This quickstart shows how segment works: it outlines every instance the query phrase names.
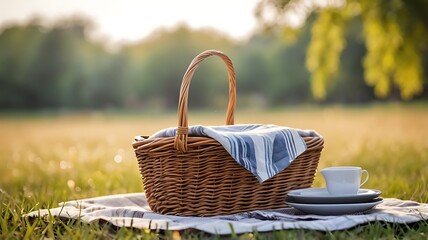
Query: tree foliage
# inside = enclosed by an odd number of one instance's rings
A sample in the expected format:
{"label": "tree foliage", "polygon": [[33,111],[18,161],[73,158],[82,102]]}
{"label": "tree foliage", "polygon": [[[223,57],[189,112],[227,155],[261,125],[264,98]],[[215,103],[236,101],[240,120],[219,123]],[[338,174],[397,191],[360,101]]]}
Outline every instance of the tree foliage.
{"label": "tree foliage", "polygon": [[[374,88],[375,95],[382,98],[387,97],[395,86],[399,88],[402,99],[408,100],[421,93],[424,85],[423,74],[423,57],[427,50],[428,28],[428,1],[422,0],[356,0],[332,1],[324,5],[302,0],[262,0],[258,6],[257,15],[261,21],[271,28],[278,27],[290,28],[290,21],[286,17],[293,14],[308,15],[314,12],[317,16],[312,28],[312,38],[307,50],[307,56],[306,65],[311,73],[311,80],[312,92],[317,99],[325,99],[327,95],[327,90],[338,71],[340,64],[340,56],[346,46],[346,33],[349,23],[358,18],[362,23],[362,36],[364,40],[367,52],[363,60],[365,82]],[[275,15],[267,17],[267,13]]]}
{"label": "tree foliage", "polygon": [[[77,18],[61,20],[49,28],[42,25],[36,21],[30,23],[26,26],[9,26],[0,35],[0,81],[1,85],[0,104],[1,108],[30,108],[35,109],[39,108],[78,107],[100,107],[118,104],[118,97],[114,93],[120,91],[120,86],[116,80],[119,76],[107,73],[116,70],[116,74],[121,74],[120,64],[113,64],[116,56],[107,52],[102,45],[88,39],[86,32],[90,24],[86,19]],[[105,88],[114,89],[106,94],[102,93]]]}
{"label": "tree foliage", "polygon": [[[182,24],[171,29],[160,29],[147,38],[137,42],[121,45],[114,51],[109,50],[103,42],[89,37],[92,27],[91,21],[84,18],[73,18],[59,19],[48,27],[35,20],[21,25],[11,25],[0,28],[0,109],[78,109],[133,108],[139,111],[154,109],[176,109],[180,85],[184,73],[193,57],[207,49],[216,49],[224,51],[233,61],[237,77],[238,107],[276,107],[288,104],[305,103],[313,100],[310,90],[311,82],[313,91],[325,91],[326,84],[329,92],[324,101],[355,103],[374,101],[373,88],[363,83],[362,59],[367,58],[367,48],[360,40],[359,32],[362,28],[363,22],[356,18],[348,20],[345,32],[337,19],[345,19],[339,15],[331,15],[327,14],[320,25],[319,16],[311,15],[298,34],[285,33],[288,38],[293,37],[295,44],[290,44],[283,40],[283,33],[266,34],[257,32],[245,42],[234,41],[212,30],[194,30]],[[189,94],[189,108],[224,109],[227,105],[228,93],[227,72],[224,64],[219,58],[209,58],[200,64],[193,77]],[[313,43],[313,34],[327,37],[328,41]],[[318,85],[312,84],[310,71],[318,71]],[[310,51],[319,51],[312,60],[304,54],[309,45]],[[336,49],[324,56],[325,49]],[[339,36],[343,37],[342,42],[333,40]],[[338,81],[331,81],[333,73]],[[324,29],[325,23],[331,27]],[[395,63],[401,60],[393,59]],[[305,63],[311,70],[305,68]],[[427,53],[424,61],[428,60]]]}

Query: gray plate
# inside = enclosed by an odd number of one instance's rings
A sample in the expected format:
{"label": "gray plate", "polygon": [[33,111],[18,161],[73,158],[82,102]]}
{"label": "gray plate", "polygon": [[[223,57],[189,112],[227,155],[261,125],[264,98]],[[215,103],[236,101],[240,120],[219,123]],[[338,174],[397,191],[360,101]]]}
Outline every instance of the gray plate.
{"label": "gray plate", "polygon": [[357,214],[371,209],[375,206],[383,202],[383,198],[377,198],[370,202],[364,203],[355,203],[333,204],[309,204],[290,202],[286,202],[291,206],[299,210],[308,214],[323,215],[334,215]]}
{"label": "gray plate", "polygon": [[287,197],[287,201],[299,203],[320,204],[328,204],[351,203],[365,203],[369,202],[378,197],[381,193],[381,191],[377,190],[364,189],[360,189],[358,193],[356,194],[337,195],[333,195],[328,192],[326,188],[304,188],[306,189],[293,190],[288,192]]}

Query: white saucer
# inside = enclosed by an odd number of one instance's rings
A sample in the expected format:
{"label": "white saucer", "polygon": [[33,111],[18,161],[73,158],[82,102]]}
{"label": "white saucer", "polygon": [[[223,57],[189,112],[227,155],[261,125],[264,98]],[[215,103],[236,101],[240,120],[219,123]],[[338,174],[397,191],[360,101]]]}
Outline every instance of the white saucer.
{"label": "white saucer", "polygon": [[338,215],[353,214],[366,211],[383,202],[383,198],[378,198],[370,202],[364,203],[330,204],[307,204],[291,202],[285,202],[295,208],[301,211],[309,214],[322,215]]}
{"label": "white saucer", "polygon": [[325,204],[330,203],[330,204],[339,203],[364,203],[369,202],[380,195],[382,191],[376,190],[364,189],[360,189],[358,193],[356,194],[337,195],[333,195],[328,192],[326,188],[304,188],[306,189],[293,190],[288,192],[287,196],[289,200],[293,202],[304,203],[321,203]]}

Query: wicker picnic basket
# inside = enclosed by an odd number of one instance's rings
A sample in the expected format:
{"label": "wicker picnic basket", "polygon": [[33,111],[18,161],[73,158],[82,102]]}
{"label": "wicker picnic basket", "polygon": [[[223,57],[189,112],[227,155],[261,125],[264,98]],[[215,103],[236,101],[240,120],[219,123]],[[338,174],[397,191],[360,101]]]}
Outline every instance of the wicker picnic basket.
{"label": "wicker picnic basket", "polygon": [[304,140],[307,146],[307,150],[299,156],[283,171],[261,184],[255,176],[236,162],[222,146],[219,142],[211,138],[188,136],[188,92],[191,79],[199,63],[211,56],[218,56],[223,60],[227,67],[229,82],[229,100],[226,121],[226,125],[233,125],[236,94],[235,74],[232,62],[224,53],[214,50],[207,50],[196,56],[190,64],[184,75],[180,91],[178,110],[178,125],[176,137],[153,138],[141,137],[136,139],[133,144],[149,205],[154,212],[164,214],[184,216],[206,216],[230,214],[252,210],[271,209],[287,207],[285,200],[287,192],[291,190],[310,187],[314,179],[323,145],[323,137],[305,137]]}

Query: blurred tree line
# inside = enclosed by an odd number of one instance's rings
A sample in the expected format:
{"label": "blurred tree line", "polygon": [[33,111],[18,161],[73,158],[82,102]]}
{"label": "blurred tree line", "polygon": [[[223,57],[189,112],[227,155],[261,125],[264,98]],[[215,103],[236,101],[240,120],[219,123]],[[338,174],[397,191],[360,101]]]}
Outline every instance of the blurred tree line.
{"label": "blurred tree line", "polygon": [[[116,51],[109,50],[104,42],[90,38],[89,34],[93,29],[91,21],[83,17],[74,17],[60,20],[48,27],[35,20],[23,25],[15,25],[3,26],[0,30],[0,109],[90,109],[113,108],[156,109],[176,109],[181,79],[191,60],[199,53],[207,49],[217,49],[226,53],[233,61],[237,77],[238,105],[252,107],[271,107],[311,102],[315,101],[311,93],[309,72],[305,67],[306,51],[311,38],[310,29],[315,17],[310,18],[292,45],[284,41],[282,33],[256,33],[246,42],[232,40],[221,34],[210,30],[193,30],[182,24],[172,29],[161,29],[137,43],[124,44]],[[334,78],[340,79],[327,86],[329,94],[323,102],[364,103],[375,100],[374,89],[365,84],[362,60],[367,50],[359,35],[361,22],[354,19],[346,34],[347,45],[340,57],[340,68]],[[194,76],[190,89],[189,103],[192,108],[225,108],[228,95],[227,72],[222,61],[216,58],[209,58],[200,65]],[[428,56],[425,52],[423,80],[426,89]],[[400,100],[400,94],[393,91],[388,99]],[[416,99],[427,99],[428,95],[422,92]]]}

